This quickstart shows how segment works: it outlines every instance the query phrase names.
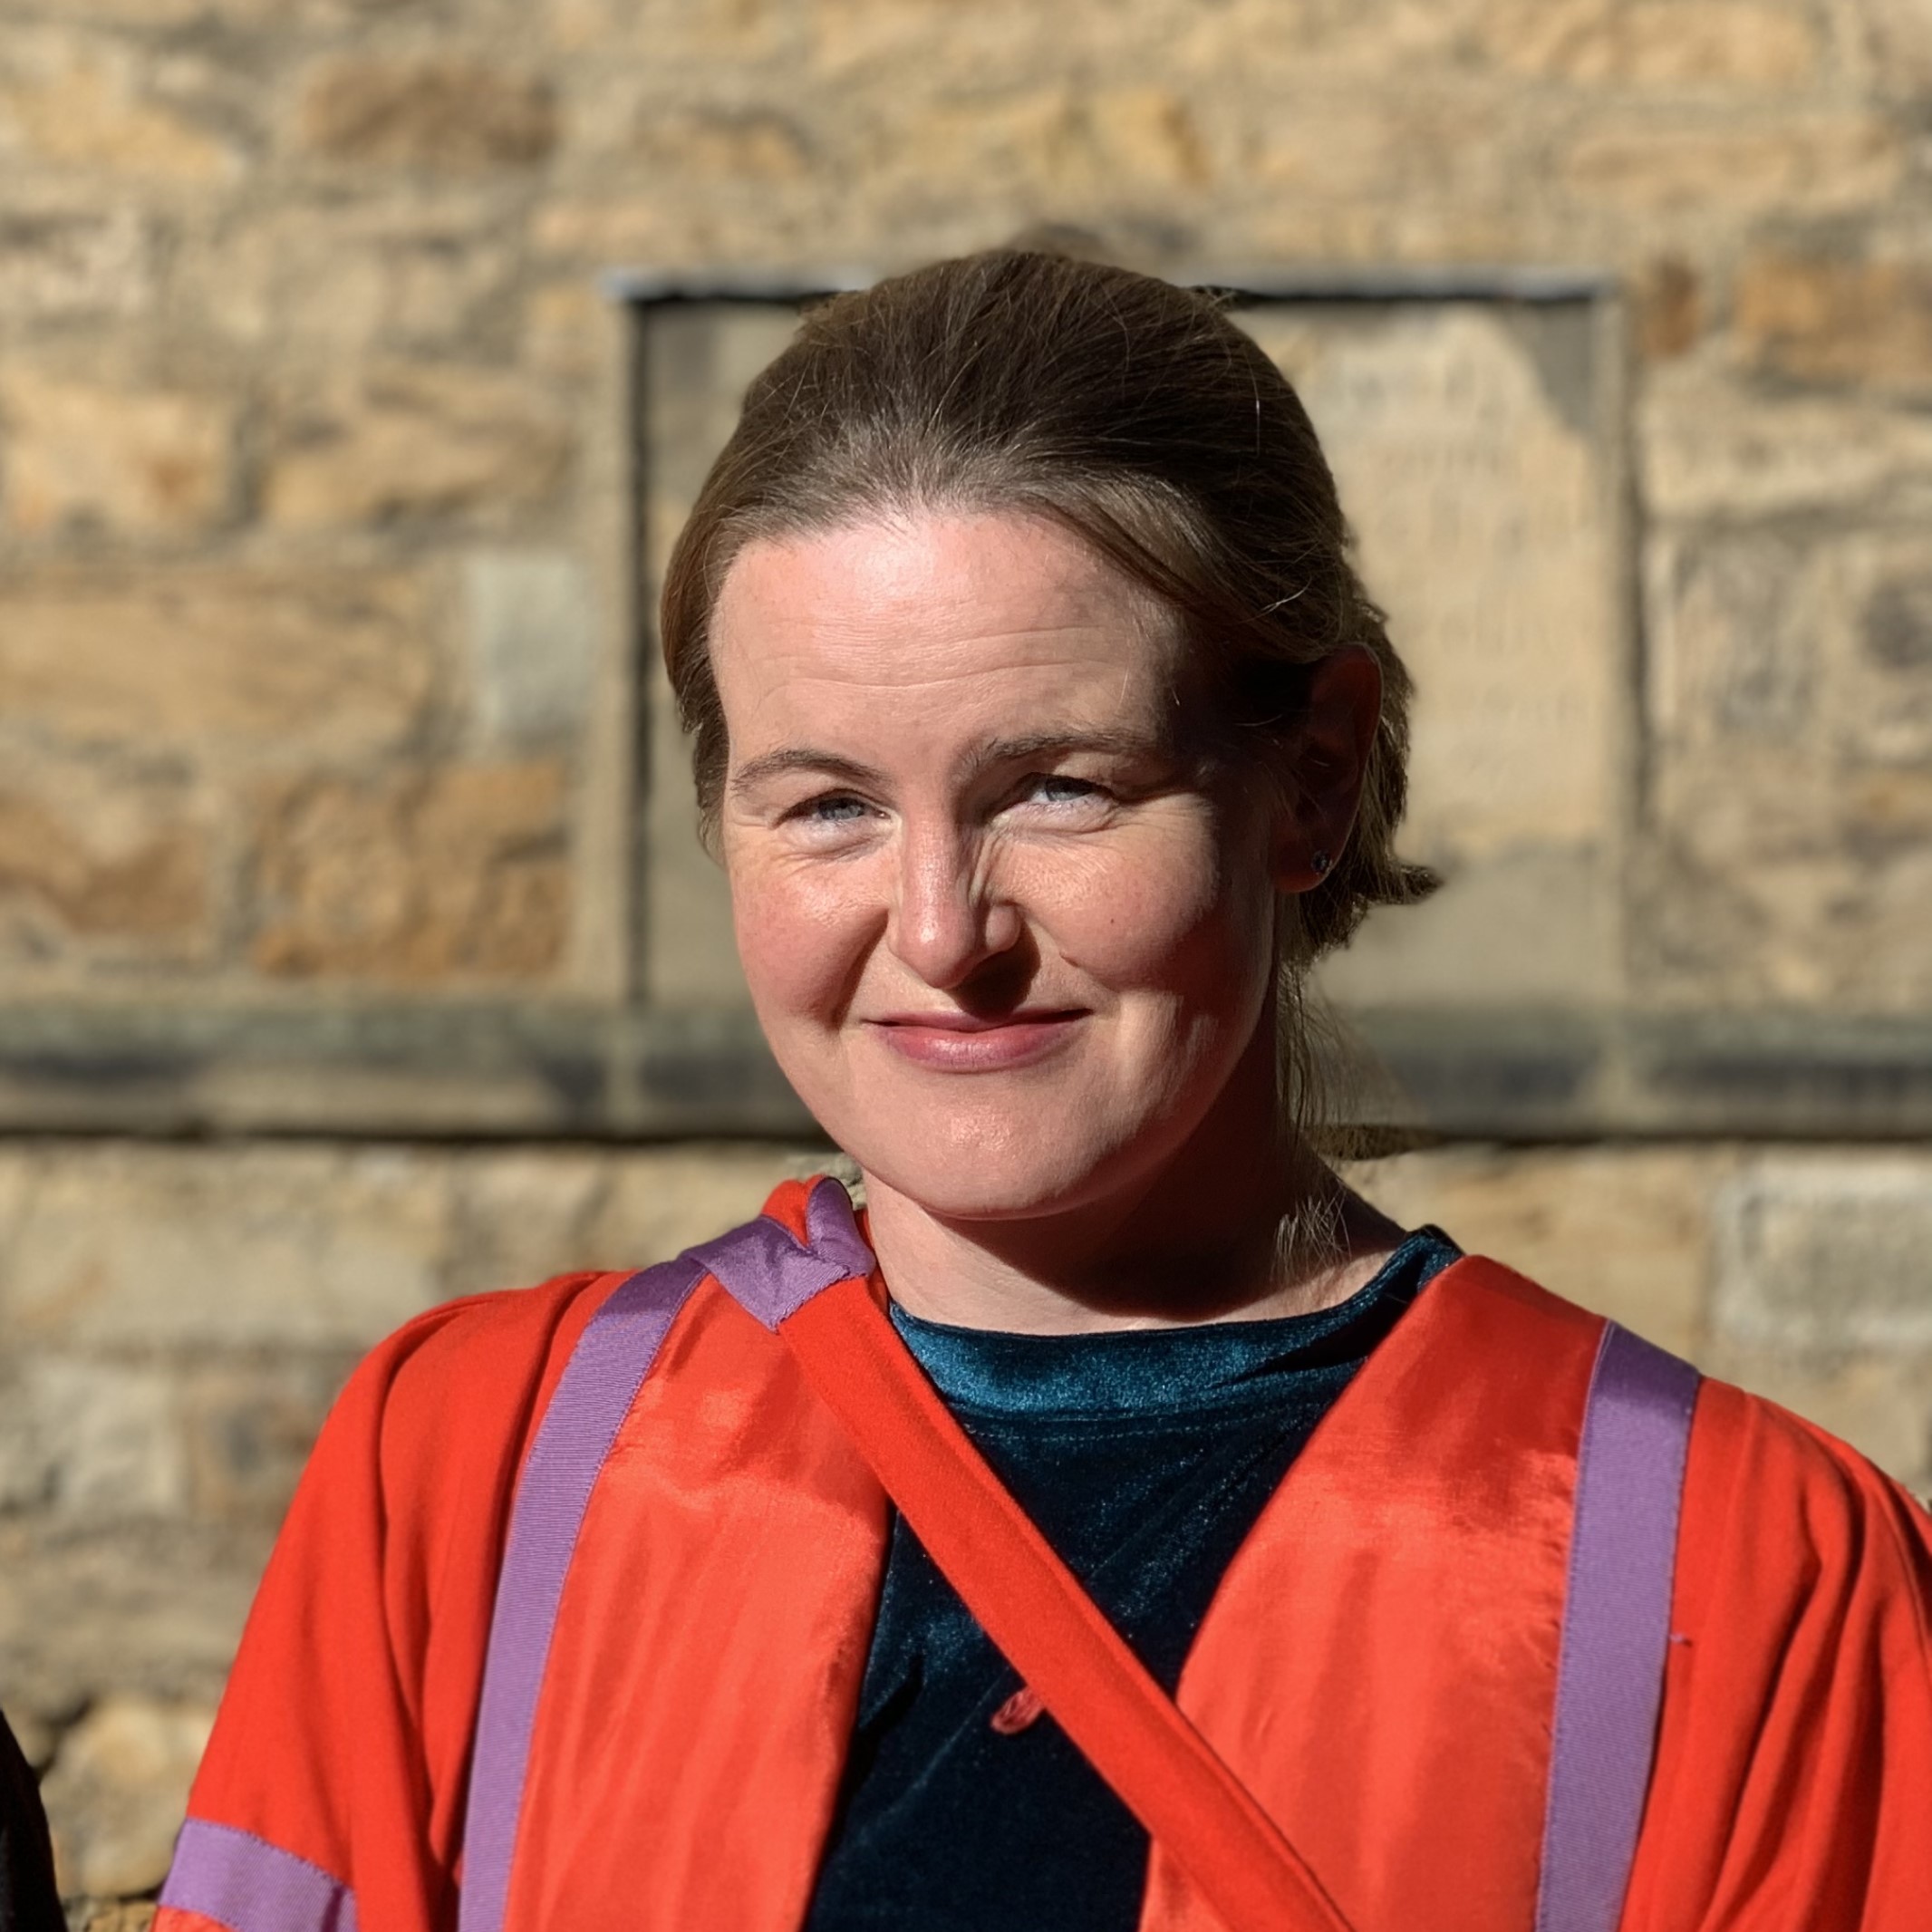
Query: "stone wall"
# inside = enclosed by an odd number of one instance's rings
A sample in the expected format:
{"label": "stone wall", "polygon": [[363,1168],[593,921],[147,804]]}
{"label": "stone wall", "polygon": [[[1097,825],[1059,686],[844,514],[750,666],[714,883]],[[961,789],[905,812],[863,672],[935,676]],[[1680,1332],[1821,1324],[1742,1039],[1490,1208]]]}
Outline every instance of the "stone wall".
{"label": "stone wall", "polygon": [[742,386],[791,324],[780,296],[1049,227],[1149,269],[1267,295],[1242,319],[1304,388],[1360,529],[1365,568],[1421,679],[1412,846],[1452,880],[1430,907],[1373,923],[1328,989],[1396,1071],[1394,1110],[1449,1141],[1363,1169],[1367,1191],[1815,1417],[1917,1485],[1932,1483],[1932,14],[1908,0],[7,0],[0,39],[0,1699],[45,1774],[75,1919],[139,1932],[255,1575],[323,1411],[360,1349],[440,1295],[656,1257],[749,1209],[773,1174],[815,1161],[747,1034],[717,878],[699,854],[648,637],[649,577]]}

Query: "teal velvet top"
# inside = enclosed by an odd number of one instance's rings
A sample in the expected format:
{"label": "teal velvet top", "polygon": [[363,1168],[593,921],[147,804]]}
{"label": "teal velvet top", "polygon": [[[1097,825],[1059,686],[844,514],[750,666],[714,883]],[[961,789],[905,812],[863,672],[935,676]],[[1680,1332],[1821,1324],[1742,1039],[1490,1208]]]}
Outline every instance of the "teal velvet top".
{"label": "teal velvet top", "polygon": [[[1074,1336],[1021,1336],[942,1326],[892,1309],[898,1331],[990,1464],[1156,1678],[1171,1692],[1222,1574],[1314,1427],[1428,1280],[1460,1251],[1432,1227],[1410,1235],[1369,1285],[1330,1310],[1276,1319]],[[903,1521],[896,1518],[839,1806],[817,1879],[807,1932],[1131,1932],[1140,1916],[1147,1834],[1048,1715],[1015,1733],[991,1721],[1020,1683]]]}

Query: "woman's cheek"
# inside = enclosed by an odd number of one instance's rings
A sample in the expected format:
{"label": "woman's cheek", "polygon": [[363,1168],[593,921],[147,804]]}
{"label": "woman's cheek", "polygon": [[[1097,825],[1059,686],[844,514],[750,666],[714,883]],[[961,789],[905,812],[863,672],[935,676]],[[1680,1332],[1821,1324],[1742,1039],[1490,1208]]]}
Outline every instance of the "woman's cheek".
{"label": "woman's cheek", "polygon": [[1055,881],[1057,916],[1050,919],[1058,951],[1068,961],[1116,987],[1163,986],[1190,977],[1205,954],[1221,962],[1251,952],[1253,920],[1231,900],[1222,858],[1209,840],[1173,836],[1137,850],[1129,848],[1070,867]]}
{"label": "woman's cheek", "polygon": [[863,917],[845,880],[826,876],[828,868],[747,856],[732,867],[731,878],[734,923],[740,959],[756,1007],[767,1020],[830,1017],[840,1004],[855,971]]}

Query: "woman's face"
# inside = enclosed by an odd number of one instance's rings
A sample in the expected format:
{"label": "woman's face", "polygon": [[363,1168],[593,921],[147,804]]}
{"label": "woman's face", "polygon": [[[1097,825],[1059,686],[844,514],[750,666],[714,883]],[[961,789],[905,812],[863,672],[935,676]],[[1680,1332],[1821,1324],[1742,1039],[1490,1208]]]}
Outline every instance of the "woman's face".
{"label": "woman's face", "polygon": [[747,546],[729,567],[715,610],[711,652],[730,745],[720,826],[743,965],[759,1018],[780,1065],[812,1113],[874,1179],[944,1218],[1029,1218],[1137,1192],[1199,1127],[1256,1041],[1271,998],[1273,899],[1293,837],[1261,785],[1212,773],[1188,741],[1189,696],[1177,625],[1143,592],[1056,524],[1012,514],[919,514]]}

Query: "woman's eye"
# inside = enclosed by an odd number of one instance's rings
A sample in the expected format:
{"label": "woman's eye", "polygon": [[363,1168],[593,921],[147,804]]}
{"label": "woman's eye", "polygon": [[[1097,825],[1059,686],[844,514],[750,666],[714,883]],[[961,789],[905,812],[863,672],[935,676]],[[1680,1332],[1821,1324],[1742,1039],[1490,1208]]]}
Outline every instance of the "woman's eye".
{"label": "woman's eye", "polygon": [[1093,782],[1057,774],[1041,774],[1029,778],[1021,789],[1021,802],[1064,811],[1092,810],[1110,802],[1110,796],[1104,787]]}
{"label": "woman's eye", "polygon": [[828,794],[804,800],[785,814],[787,818],[814,828],[835,828],[855,824],[866,816],[869,809],[865,801],[850,795]]}

